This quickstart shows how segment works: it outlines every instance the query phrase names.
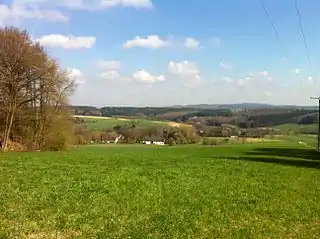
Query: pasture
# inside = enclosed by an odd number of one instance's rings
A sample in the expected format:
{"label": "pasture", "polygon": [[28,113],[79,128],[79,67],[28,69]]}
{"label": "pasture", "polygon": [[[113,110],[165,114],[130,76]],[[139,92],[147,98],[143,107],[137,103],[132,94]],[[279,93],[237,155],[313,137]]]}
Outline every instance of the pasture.
{"label": "pasture", "polygon": [[280,132],[281,132],[285,134],[317,134],[318,130],[318,124],[282,124],[284,125],[279,125],[276,127],[274,127],[280,130]]}
{"label": "pasture", "polygon": [[179,123],[164,121],[158,121],[143,119],[118,118],[107,117],[87,116],[79,116],[77,115],[73,117],[78,117],[83,119],[85,124],[88,129],[93,130],[98,130],[111,129],[116,126],[119,125],[123,125],[132,122],[136,123],[139,127],[143,127],[162,126],[180,126],[180,124]]}
{"label": "pasture", "polygon": [[265,142],[247,144],[216,146],[186,146],[164,147],[136,145],[100,146],[80,147],[64,152],[10,153],[0,155],[0,238],[198,238],[320,238],[320,160],[320,155],[314,151],[294,142]]}

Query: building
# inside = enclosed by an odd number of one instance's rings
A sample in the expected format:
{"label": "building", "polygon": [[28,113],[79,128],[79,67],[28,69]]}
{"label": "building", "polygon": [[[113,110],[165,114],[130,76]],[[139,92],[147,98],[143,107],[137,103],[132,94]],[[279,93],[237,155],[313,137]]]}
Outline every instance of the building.
{"label": "building", "polygon": [[152,136],[150,137],[145,137],[143,141],[141,142],[144,144],[149,145],[153,144],[154,145],[165,145],[165,143],[163,139],[161,137],[157,136]]}

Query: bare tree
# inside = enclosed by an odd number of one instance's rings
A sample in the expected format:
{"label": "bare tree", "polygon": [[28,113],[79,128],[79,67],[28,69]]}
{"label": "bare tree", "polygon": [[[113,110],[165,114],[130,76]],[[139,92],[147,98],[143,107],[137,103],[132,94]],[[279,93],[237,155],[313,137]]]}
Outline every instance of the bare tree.
{"label": "bare tree", "polygon": [[14,128],[19,133],[22,138],[31,137],[32,144],[32,148],[39,148],[44,135],[47,127],[53,122],[54,117],[59,118],[61,113],[64,117],[68,116],[62,112],[67,104],[67,99],[72,91],[74,84],[60,68],[58,64],[52,59],[48,55],[42,46],[38,43],[34,42],[26,31],[22,31],[16,28],[0,28],[0,110],[4,116],[3,139],[3,149],[6,150],[8,145],[9,140],[12,135],[13,123],[16,121]]}

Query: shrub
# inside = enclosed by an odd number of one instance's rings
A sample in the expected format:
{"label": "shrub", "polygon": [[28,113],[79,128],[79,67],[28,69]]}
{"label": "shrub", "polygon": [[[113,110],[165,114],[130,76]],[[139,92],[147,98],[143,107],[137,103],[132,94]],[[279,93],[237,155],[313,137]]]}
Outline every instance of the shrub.
{"label": "shrub", "polygon": [[66,135],[59,134],[52,137],[50,137],[46,145],[46,149],[52,151],[59,151],[67,149],[69,144],[68,143],[68,139],[64,136]]}
{"label": "shrub", "polygon": [[82,145],[87,144],[87,142],[84,136],[82,135],[76,135],[76,140],[75,144],[78,145]]}
{"label": "shrub", "polygon": [[167,142],[169,146],[174,146],[176,143],[174,139],[173,138],[169,138]]}
{"label": "shrub", "polygon": [[205,145],[217,145],[218,143],[217,139],[211,138],[212,139],[208,138],[204,138],[206,139],[203,139],[202,144]]}

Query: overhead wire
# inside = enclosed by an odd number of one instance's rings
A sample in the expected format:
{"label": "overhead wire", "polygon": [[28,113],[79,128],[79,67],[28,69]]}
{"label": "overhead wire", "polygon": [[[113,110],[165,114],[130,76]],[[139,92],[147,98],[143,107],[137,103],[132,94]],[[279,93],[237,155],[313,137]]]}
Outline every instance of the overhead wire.
{"label": "overhead wire", "polygon": [[[281,38],[278,30],[267,8],[263,0],[259,0],[261,7],[265,15],[266,16],[273,31],[277,42],[281,51],[283,52],[285,60],[287,61],[289,57],[289,55],[284,43]],[[261,72],[259,73],[260,77],[267,78],[269,79],[271,77],[267,74],[268,75],[264,75],[264,72]],[[262,88],[266,87],[264,86],[261,81],[258,85]]]}
{"label": "overhead wire", "polygon": [[[297,0],[294,0],[294,2],[296,13],[297,16],[300,29],[304,44],[305,51],[307,55],[308,59],[309,66],[311,70],[313,69],[312,65],[312,59],[310,54],[308,45],[306,39],[305,32],[303,27],[301,15],[299,7],[298,2]],[[263,1],[264,0],[260,0],[260,3],[263,10],[271,25],[277,40],[278,40],[280,46],[281,46],[285,53],[286,59],[288,59],[289,54],[285,47],[284,42],[281,40],[279,32],[276,27]],[[299,79],[301,85],[305,85],[304,84],[301,78],[300,81]]]}
{"label": "overhead wire", "polygon": [[[294,3],[296,12],[299,25],[302,38],[304,45],[305,51],[308,59],[309,67],[312,73],[313,73],[313,67],[312,58],[310,54],[309,48],[307,42],[305,33],[303,25],[300,11],[299,7],[298,2],[297,0],[294,0]],[[311,77],[310,75],[309,78]]]}
{"label": "overhead wire", "polygon": [[263,1],[264,0],[260,0],[260,4],[265,14],[268,19],[271,26],[273,30],[277,40],[282,50],[284,51],[286,60],[287,60],[289,56],[288,52],[285,47],[284,42],[281,40],[280,35],[275,25],[273,20],[270,15],[269,12],[266,7]]}
{"label": "overhead wire", "polygon": [[297,14],[298,21],[300,28],[301,33],[303,40],[305,49],[309,62],[310,67],[312,68],[312,61],[311,56],[309,50],[308,44],[307,43],[305,34],[303,26],[300,12],[298,2],[297,0],[294,0],[296,12]]}

